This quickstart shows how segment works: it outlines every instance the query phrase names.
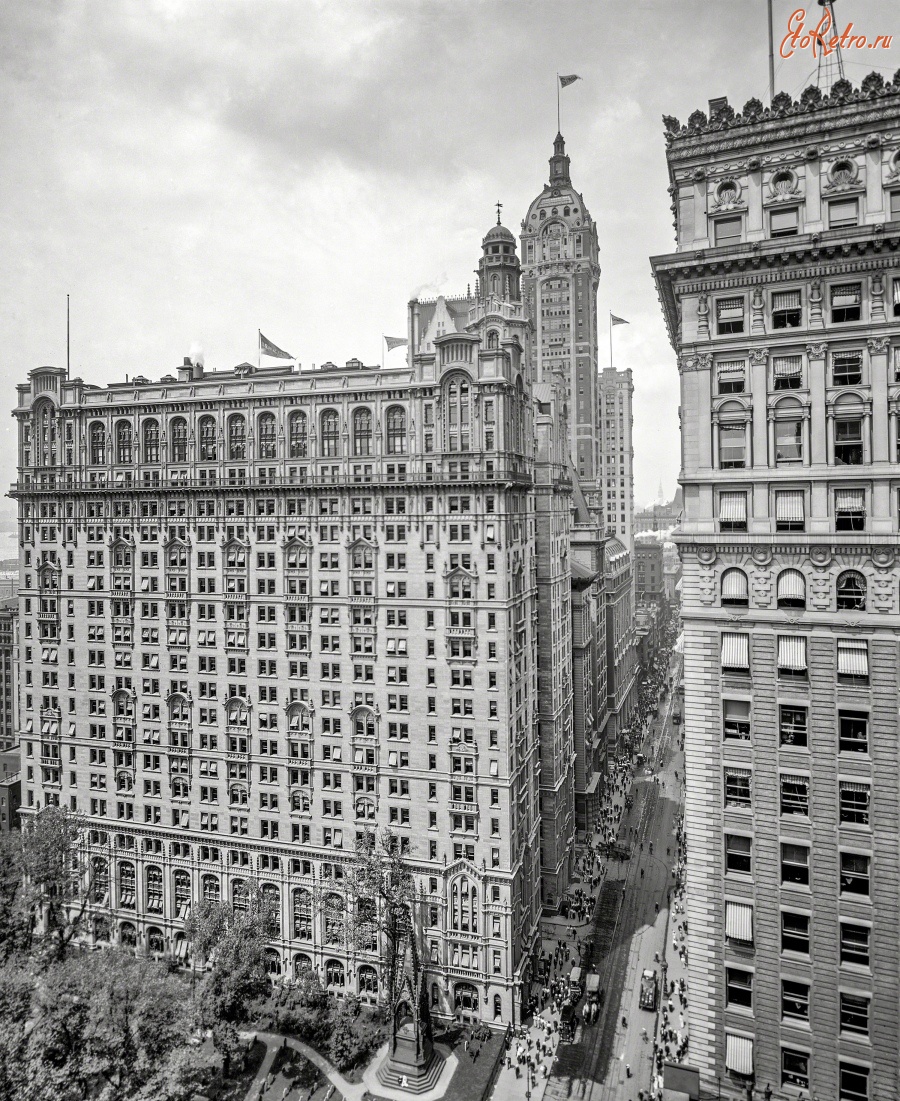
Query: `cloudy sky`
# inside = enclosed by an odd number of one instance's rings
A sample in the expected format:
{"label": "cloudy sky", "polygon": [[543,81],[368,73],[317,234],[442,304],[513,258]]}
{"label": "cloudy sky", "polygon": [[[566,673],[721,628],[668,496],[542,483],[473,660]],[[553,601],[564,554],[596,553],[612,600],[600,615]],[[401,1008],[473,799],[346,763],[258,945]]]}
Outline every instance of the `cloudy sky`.
{"label": "cloudy sky", "polygon": [[[648,256],[673,249],[661,114],[683,118],[715,96],[726,94],[736,108],[767,91],[766,9],[763,0],[542,0],[31,0],[0,4],[0,241],[0,379],[12,407],[15,384],[41,363],[65,364],[65,293],[72,295],[72,372],[98,384],[139,372],[152,378],[171,371],[198,341],[212,370],[255,358],[257,328],[306,364],[351,358],[379,362],[382,334],[403,334],[410,295],[463,292],[500,199],[505,223],[516,233],[528,204],[544,183],[556,125],[555,73],[578,73],[583,79],[563,92],[563,125],[575,183],[598,224],[601,249],[601,367],[608,364],[607,314],[610,309],[631,323],[615,330],[615,366],[634,370],[637,504],[674,491],[678,465],[677,376],[650,274]],[[852,17],[860,34],[900,34],[900,10],[892,0],[855,0]],[[889,76],[900,66],[900,46],[845,57],[847,75],[856,83],[875,66]],[[779,63],[777,86],[797,94],[816,71],[810,53]],[[0,480],[14,479],[12,423],[0,427]],[[774,0],[776,41],[800,0]]]}

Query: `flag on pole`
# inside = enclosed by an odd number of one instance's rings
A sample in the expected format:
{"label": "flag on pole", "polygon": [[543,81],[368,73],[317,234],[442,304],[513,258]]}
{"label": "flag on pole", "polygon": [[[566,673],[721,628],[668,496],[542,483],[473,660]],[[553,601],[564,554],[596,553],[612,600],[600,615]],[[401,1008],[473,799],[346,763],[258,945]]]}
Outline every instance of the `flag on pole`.
{"label": "flag on pole", "polygon": [[289,360],[295,359],[294,356],[280,348],[270,341],[259,331],[259,344],[261,354],[280,359]]}
{"label": "flag on pole", "polygon": [[618,317],[610,312],[610,317],[611,325],[629,324],[630,323],[626,320]]}
{"label": "flag on pole", "polygon": [[559,75],[560,87],[565,88],[581,78],[577,75]]}
{"label": "flag on pole", "polygon": [[408,339],[404,337],[393,337],[385,335],[383,338],[386,344],[387,350],[389,352],[399,347],[408,345]]}

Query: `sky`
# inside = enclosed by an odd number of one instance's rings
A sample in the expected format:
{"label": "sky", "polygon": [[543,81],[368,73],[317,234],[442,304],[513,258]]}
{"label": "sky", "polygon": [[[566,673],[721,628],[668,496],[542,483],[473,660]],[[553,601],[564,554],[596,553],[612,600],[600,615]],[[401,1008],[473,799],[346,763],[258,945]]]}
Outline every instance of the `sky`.
{"label": "sky", "polygon": [[[614,366],[634,372],[635,504],[672,497],[678,472],[678,380],[647,258],[674,250],[661,115],[681,118],[722,94],[737,108],[768,91],[765,0],[329,0],[31,0],[0,5],[0,377],[10,408],[28,371],[43,364],[66,365],[66,293],[71,295],[71,374],[100,385],[135,373],[158,379],[199,345],[211,370],[256,358],[257,329],[305,364],[382,359],[382,334],[404,335],[409,297],[465,292],[500,200],[504,222],[517,236],[528,205],[545,184],[556,125],[556,73],[582,77],[562,92],[562,123],[573,179],[598,227],[602,273],[599,287],[600,367],[609,365],[608,312],[630,322],[614,329]],[[854,0],[836,0],[839,25],[851,17],[859,34],[899,34],[889,50],[844,53],[847,76],[856,84],[875,67],[888,78],[900,67],[900,9],[893,0]],[[816,61],[803,50],[777,64],[776,87],[797,94],[815,75]],[[14,424],[0,421],[0,480],[15,480]],[[776,53],[799,0],[773,0]]]}

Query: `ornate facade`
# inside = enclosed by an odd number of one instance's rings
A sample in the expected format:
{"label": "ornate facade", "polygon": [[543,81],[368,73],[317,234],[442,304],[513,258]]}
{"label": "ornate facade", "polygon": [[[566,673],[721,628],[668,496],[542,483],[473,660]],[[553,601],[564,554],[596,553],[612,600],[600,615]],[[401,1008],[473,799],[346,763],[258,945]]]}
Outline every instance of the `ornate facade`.
{"label": "ornate facade", "polygon": [[858,90],[839,80],[828,98],[808,87],[797,103],[780,93],[769,110],[753,99],[738,117],[724,99],[691,116],[687,127],[665,120],[677,251],[652,261],[681,380],[683,517],[677,539],[682,560],[685,669],[687,912],[690,934],[690,1062],[699,1067],[705,1089],[742,1099],[750,1086],[779,1098],[814,1096],[856,1101],[897,1095],[900,958],[895,931],[900,897],[900,792],[898,788],[898,643],[900,639],[898,414],[900,403],[900,76],[890,85],[873,73]]}

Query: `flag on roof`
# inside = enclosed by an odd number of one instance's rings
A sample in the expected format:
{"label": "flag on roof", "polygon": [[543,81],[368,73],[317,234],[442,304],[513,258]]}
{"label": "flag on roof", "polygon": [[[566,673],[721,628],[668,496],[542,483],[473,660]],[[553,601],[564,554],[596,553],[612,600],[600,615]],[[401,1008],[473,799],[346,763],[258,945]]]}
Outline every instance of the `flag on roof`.
{"label": "flag on roof", "polygon": [[559,77],[560,85],[563,89],[581,78],[577,75],[560,75]]}
{"label": "flag on roof", "polygon": [[259,334],[260,352],[265,355],[280,359],[291,360],[295,359],[294,356],[280,348],[265,337],[260,330]]}
{"label": "flag on roof", "polygon": [[610,313],[610,321],[613,326],[618,325],[625,324],[629,324],[628,321]]}
{"label": "flag on roof", "polygon": [[389,352],[399,347],[408,345],[408,339],[405,337],[398,337],[384,336],[388,352]]}

